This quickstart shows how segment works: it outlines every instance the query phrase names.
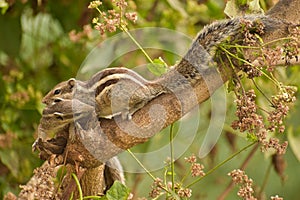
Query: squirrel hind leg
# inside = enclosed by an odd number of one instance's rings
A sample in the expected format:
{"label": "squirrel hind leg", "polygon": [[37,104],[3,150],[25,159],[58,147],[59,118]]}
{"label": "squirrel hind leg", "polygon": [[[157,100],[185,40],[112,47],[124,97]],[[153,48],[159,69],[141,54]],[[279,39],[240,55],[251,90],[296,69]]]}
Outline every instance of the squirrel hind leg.
{"label": "squirrel hind leg", "polygon": [[117,181],[118,181],[125,185],[125,180],[124,176],[123,169],[119,160],[116,156],[112,158],[105,163],[104,174],[105,183],[106,187],[105,192],[110,189],[110,188],[116,180]]}

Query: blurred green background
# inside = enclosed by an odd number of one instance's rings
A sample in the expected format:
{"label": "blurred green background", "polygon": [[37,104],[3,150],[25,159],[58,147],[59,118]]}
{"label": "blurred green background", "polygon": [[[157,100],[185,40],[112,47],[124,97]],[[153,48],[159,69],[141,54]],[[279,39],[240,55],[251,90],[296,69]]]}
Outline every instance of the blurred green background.
{"label": "blurred green background", "polygon": [[[55,0],[51,1],[41,0],[36,1],[26,0],[11,0],[6,4],[0,0],[0,6],[2,10],[0,17],[0,107],[0,200],[9,190],[17,195],[20,190],[19,185],[24,184],[30,179],[34,169],[44,163],[38,157],[37,153],[32,153],[31,146],[36,136],[36,131],[43,107],[41,99],[53,86],[62,81],[76,76],[81,65],[91,50],[107,38],[116,34],[112,32],[103,37],[96,31],[90,29],[92,18],[97,14],[94,10],[88,9],[89,1]],[[128,2],[130,11],[138,12],[138,20],[136,24],[129,24],[129,29],[148,27],[163,27],[181,32],[193,38],[203,26],[215,20],[225,18],[223,12],[225,4],[224,0],[151,0],[147,1],[137,0]],[[285,181],[280,178],[272,168],[264,193],[268,198],[272,195],[277,194],[287,199],[297,199],[300,187],[300,177],[299,152],[300,138],[299,129],[300,103],[297,101],[287,121],[287,130],[282,138],[289,139],[290,146],[284,158],[288,164],[284,173]],[[226,120],[224,131],[212,152],[200,161],[205,165],[205,172],[232,154],[234,150],[244,147],[247,143],[244,135],[238,133],[234,134],[229,126],[234,119],[234,106],[232,94],[228,94]],[[216,199],[226,187],[230,179],[226,173],[240,166],[249,151],[249,149],[192,187],[193,191],[192,199]],[[188,169],[188,165],[184,163],[184,156],[197,155],[203,140],[210,117],[210,101],[200,105],[200,116],[194,115],[189,116],[190,123],[200,121],[196,136],[186,152],[175,163],[176,178],[180,179]],[[256,190],[262,185],[267,169],[271,162],[270,155],[264,154],[258,150],[246,169],[248,176],[253,178]],[[138,196],[148,196],[152,182],[146,174],[126,173],[128,187]],[[146,143],[133,148],[133,152],[149,152],[168,144],[168,128]],[[112,67],[117,66],[134,67],[148,62],[139,51],[129,53],[113,62]],[[299,66],[277,70],[279,79],[286,84],[299,85]],[[170,53],[157,50],[149,50],[148,52],[152,58],[162,57],[170,65],[174,64],[178,57]],[[274,2],[270,0],[260,0],[263,9],[268,9]],[[267,91],[269,82],[260,78],[257,82]],[[227,199],[238,199],[235,188]],[[163,177],[164,169],[153,172],[158,176]],[[230,144],[227,135],[233,135],[234,143]],[[103,9],[111,8],[108,1],[103,5]],[[131,163],[124,163],[125,168]],[[262,96],[258,96],[259,103]],[[187,179],[188,183],[194,179]]]}

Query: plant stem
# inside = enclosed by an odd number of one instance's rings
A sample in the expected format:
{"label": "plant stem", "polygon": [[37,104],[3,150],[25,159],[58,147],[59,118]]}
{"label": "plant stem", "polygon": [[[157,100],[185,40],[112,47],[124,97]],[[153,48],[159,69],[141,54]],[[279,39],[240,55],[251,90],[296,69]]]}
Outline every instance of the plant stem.
{"label": "plant stem", "polygon": [[[153,180],[154,181],[156,181],[156,178],[151,174],[149,170],[146,169],[146,168],[138,159],[130,149],[127,149],[127,151],[136,161],[145,171]],[[168,193],[170,193],[170,191],[166,190],[168,189],[162,186],[160,187]]]}
{"label": "plant stem", "polygon": [[233,154],[229,157],[214,167],[210,170],[203,176],[197,179],[191,183],[186,186],[186,188],[188,188],[197,183],[207,176],[212,173],[219,168],[225,164],[239,154],[253,145],[257,143],[258,142],[254,142],[250,144],[241,149],[235,153]]}
{"label": "plant stem", "polygon": [[86,196],[82,198],[84,199],[82,200],[91,199],[99,200],[104,199],[100,196]]}
{"label": "plant stem", "polygon": [[73,172],[72,175],[72,176],[74,179],[78,188],[79,195],[79,199],[82,200],[83,200],[83,196],[81,187],[79,181],[77,177]]}
{"label": "plant stem", "polygon": [[260,49],[260,47],[252,46],[246,46],[237,44],[231,45],[233,44],[221,44],[227,48],[238,48],[253,49]]}
{"label": "plant stem", "polygon": [[280,87],[280,86],[279,82],[275,79],[274,79],[268,75],[268,74],[263,71],[264,70],[259,69],[251,63],[246,60],[235,55],[229,51],[225,48],[221,46],[220,45],[221,50],[223,50],[226,54],[227,56],[227,54],[236,59],[251,66],[256,68],[261,71],[262,74],[270,80],[277,86]]}
{"label": "plant stem", "polygon": [[273,103],[266,95],[259,87],[254,80],[253,78],[252,81],[254,85],[258,90],[266,99],[271,105],[275,107]]}
{"label": "plant stem", "polygon": [[291,37],[282,37],[284,38],[279,38],[265,43],[261,46],[266,46],[270,44],[282,41],[286,40],[290,40],[294,38]]}
{"label": "plant stem", "polygon": [[126,33],[130,38],[137,46],[142,52],[148,60],[150,63],[154,64],[153,60],[152,60],[145,50],[143,48],[130,33],[127,29],[127,28],[122,25],[121,25],[120,29]]}
{"label": "plant stem", "polygon": [[[243,94],[243,95],[245,94],[245,90],[242,83],[241,82],[240,78],[238,76],[235,72],[234,66],[231,59],[229,55],[231,54],[226,53],[226,56],[228,60],[233,71],[233,75],[234,77],[239,83],[241,87]],[[236,96],[238,96],[236,90],[234,90]],[[226,52],[226,49],[223,50]]]}
{"label": "plant stem", "polygon": [[173,132],[173,128],[174,124],[171,124],[170,129],[170,146],[171,162],[170,161],[171,169],[171,174],[172,172],[171,176],[172,186],[172,191],[174,191],[175,177],[174,162],[174,152],[173,139],[174,135]]}
{"label": "plant stem", "polygon": [[151,172],[146,169],[146,168],[138,159],[130,149],[127,149],[127,153],[128,151],[129,153],[136,161],[145,171],[155,182],[156,178],[150,173]]}
{"label": "plant stem", "polygon": [[[257,143],[250,152],[244,161],[241,165],[239,169],[244,170],[248,164],[250,160],[254,155],[254,154],[258,148],[259,146],[259,144]],[[218,200],[224,200],[226,196],[227,196],[234,186],[234,184],[232,180],[229,185],[227,187],[218,198]]]}
{"label": "plant stem", "polygon": [[271,164],[269,164],[266,172],[265,175],[261,188],[258,195],[258,198],[261,198],[263,192],[267,184],[271,170],[272,164],[272,162],[269,163]]}

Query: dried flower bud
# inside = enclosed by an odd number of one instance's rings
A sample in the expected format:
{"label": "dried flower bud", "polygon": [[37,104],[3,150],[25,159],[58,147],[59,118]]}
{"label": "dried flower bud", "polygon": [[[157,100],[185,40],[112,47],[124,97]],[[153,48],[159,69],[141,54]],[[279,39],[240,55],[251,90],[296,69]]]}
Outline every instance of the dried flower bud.
{"label": "dried flower bud", "polygon": [[278,154],[274,154],[272,157],[272,163],[276,172],[280,177],[282,180],[282,182],[285,178],[284,171],[286,167],[286,162],[283,156],[284,155]]}
{"label": "dried flower bud", "polygon": [[277,194],[276,196],[272,196],[271,199],[272,200],[283,200],[283,198],[278,196]]}
{"label": "dried flower bud", "polygon": [[192,193],[192,190],[188,188],[180,188],[177,193],[179,197],[185,198],[183,197],[189,197],[187,198],[191,197]]}
{"label": "dried flower bud", "polygon": [[137,20],[138,19],[137,14],[136,12],[131,12],[129,13],[125,13],[125,17],[129,20],[135,23]]}
{"label": "dried flower bud", "polygon": [[96,17],[92,19],[92,23],[95,24],[97,24],[99,20],[99,19],[100,18]]}
{"label": "dried flower bud", "polygon": [[195,155],[191,155],[190,157],[185,157],[184,160],[189,163],[193,163],[197,162],[197,159]]}
{"label": "dried flower bud", "polygon": [[154,182],[151,187],[152,189],[149,194],[149,195],[151,198],[155,198],[160,195],[162,191],[161,191],[162,189],[161,188],[163,185],[163,183],[161,179],[160,178],[156,178]]}
{"label": "dried flower bud", "polygon": [[235,169],[231,172],[227,174],[232,177],[233,182],[236,184],[240,184],[240,187],[238,193],[236,194],[246,200],[256,200],[256,199],[253,195],[254,191],[252,187],[253,182],[251,178],[247,178],[249,177],[245,174],[245,172],[239,169]]}
{"label": "dried flower bud", "polygon": [[203,172],[204,166],[202,164],[196,163],[192,163],[191,170],[192,177],[200,176],[200,177],[205,175],[204,170]]}
{"label": "dried flower bud", "polygon": [[98,0],[90,2],[89,6],[87,7],[91,9],[96,8],[101,5],[102,5],[102,2]]}

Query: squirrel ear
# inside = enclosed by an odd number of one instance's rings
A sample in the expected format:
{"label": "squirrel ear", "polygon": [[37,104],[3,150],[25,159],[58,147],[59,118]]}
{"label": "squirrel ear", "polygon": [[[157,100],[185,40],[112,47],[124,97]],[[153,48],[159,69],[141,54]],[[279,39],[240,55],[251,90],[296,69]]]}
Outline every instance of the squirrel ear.
{"label": "squirrel ear", "polygon": [[68,84],[70,87],[71,90],[75,85],[75,79],[74,78],[70,78],[68,81]]}

